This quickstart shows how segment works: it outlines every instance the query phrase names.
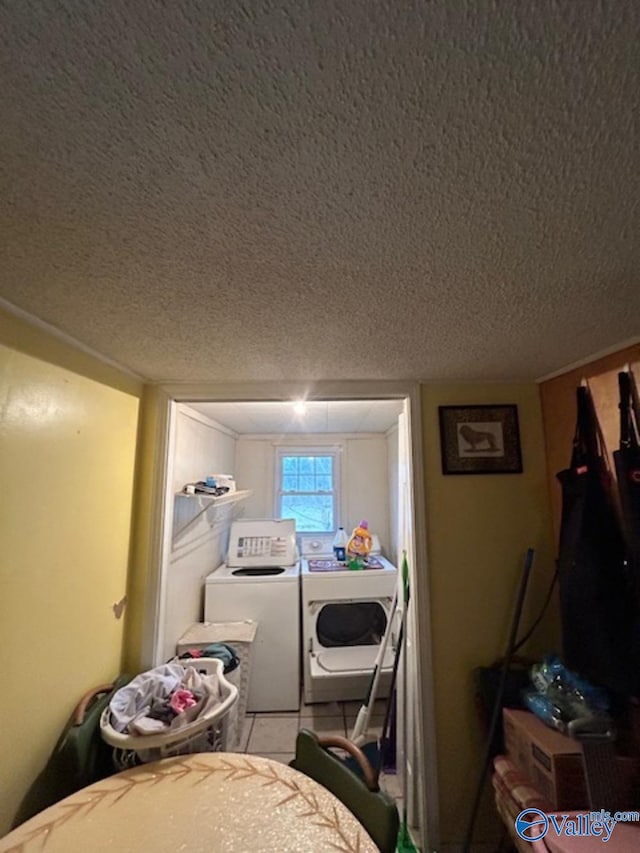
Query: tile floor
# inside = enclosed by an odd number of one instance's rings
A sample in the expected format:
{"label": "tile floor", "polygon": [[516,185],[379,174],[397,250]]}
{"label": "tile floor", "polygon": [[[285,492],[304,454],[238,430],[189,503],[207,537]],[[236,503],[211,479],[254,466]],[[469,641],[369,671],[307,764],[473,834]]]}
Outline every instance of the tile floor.
{"label": "tile floor", "polygon": [[[237,751],[264,756],[287,764],[294,756],[296,735],[300,728],[308,728],[320,734],[349,736],[353,729],[358,712],[361,706],[361,702],[332,702],[309,705],[302,703],[299,712],[278,712],[247,714],[244,721],[242,739]],[[387,702],[377,701],[374,706],[368,733],[373,738],[381,736]],[[381,774],[380,785],[401,804],[401,792],[398,777],[394,774]]]}

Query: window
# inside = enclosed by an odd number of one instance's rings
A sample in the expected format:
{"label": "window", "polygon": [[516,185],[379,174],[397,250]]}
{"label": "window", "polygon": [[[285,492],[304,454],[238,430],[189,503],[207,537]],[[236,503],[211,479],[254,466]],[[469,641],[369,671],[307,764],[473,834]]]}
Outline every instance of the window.
{"label": "window", "polygon": [[339,513],[338,499],[339,495],[338,449],[334,447],[316,448],[278,448],[277,454],[276,499],[276,517],[295,519],[297,532],[310,533],[331,532],[335,530]]}

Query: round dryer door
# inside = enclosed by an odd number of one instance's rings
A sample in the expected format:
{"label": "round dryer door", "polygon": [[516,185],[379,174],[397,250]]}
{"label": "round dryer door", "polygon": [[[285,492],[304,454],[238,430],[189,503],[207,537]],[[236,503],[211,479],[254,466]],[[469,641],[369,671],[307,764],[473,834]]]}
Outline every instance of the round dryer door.
{"label": "round dryer door", "polygon": [[327,648],[357,646],[378,645],[383,637],[387,623],[387,615],[381,604],[376,601],[358,601],[354,602],[326,603],[319,612],[316,623],[316,634],[318,643]]}

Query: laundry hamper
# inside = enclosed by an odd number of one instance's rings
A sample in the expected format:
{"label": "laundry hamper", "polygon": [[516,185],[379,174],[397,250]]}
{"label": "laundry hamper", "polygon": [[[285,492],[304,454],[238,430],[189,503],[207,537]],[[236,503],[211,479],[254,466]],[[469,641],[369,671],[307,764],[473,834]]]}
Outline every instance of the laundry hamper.
{"label": "laundry hamper", "polygon": [[[188,666],[195,665],[198,671],[217,675],[220,683],[221,702],[191,722],[177,729],[156,734],[134,735],[116,731],[111,724],[110,707],[105,708],[100,718],[100,732],[103,739],[113,747],[113,759],[116,769],[121,770],[137,765],[175,756],[200,752],[227,751],[230,747],[231,723],[238,698],[238,689],[226,679],[223,673],[223,663],[218,659],[210,658],[189,662]],[[181,661],[185,668],[187,664]]]}
{"label": "laundry hamper", "polygon": [[[175,653],[179,656],[195,649],[202,650],[213,643],[225,643],[232,647],[238,656],[239,662],[238,668],[224,676],[238,688],[238,702],[230,722],[229,741],[232,747],[239,748],[247,706],[252,665],[252,653],[258,622],[251,620],[233,622],[210,622],[194,623],[178,641]],[[197,668],[205,658],[195,658],[193,663]]]}

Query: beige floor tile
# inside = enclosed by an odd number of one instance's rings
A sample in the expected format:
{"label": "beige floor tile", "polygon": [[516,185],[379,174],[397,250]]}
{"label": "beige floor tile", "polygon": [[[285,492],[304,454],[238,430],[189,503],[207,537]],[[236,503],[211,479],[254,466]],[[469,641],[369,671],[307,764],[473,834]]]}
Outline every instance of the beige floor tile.
{"label": "beige floor tile", "polygon": [[312,716],[341,716],[343,713],[342,703],[334,702],[329,702],[325,703],[316,703],[310,704],[302,703],[300,711],[300,715],[305,717]]}
{"label": "beige floor tile", "polygon": [[344,719],[342,715],[333,717],[323,716],[300,716],[300,728],[306,728],[311,730],[320,735],[340,735],[344,737],[346,733],[345,728]]}
{"label": "beige floor tile", "polygon": [[[356,716],[362,706],[362,701],[348,701],[343,703],[345,714],[347,716]],[[386,712],[387,700],[379,699],[374,702],[372,714],[377,716],[381,715],[384,716]]]}
{"label": "beige floor tile", "polygon": [[248,753],[259,753],[263,754],[270,753],[290,753],[295,751],[295,742],[299,727],[297,716],[293,718],[281,717],[266,717],[259,714],[254,721],[247,749]]}
{"label": "beige floor tile", "polygon": [[325,725],[323,721],[328,719],[335,720],[340,720],[344,727],[344,715],[339,707],[333,714],[328,714],[323,711],[319,711],[310,706],[306,706],[300,716],[300,725],[315,730],[319,727]]}
{"label": "beige floor tile", "polygon": [[237,751],[241,752],[245,752],[247,748],[249,739],[254,721],[254,715],[246,715],[242,725],[242,729],[239,746],[238,745]]}
{"label": "beige floor tile", "polygon": [[299,715],[299,711],[274,711],[272,712],[258,712],[255,714],[256,718],[262,718],[262,717],[270,719],[277,718],[297,718]]}
{"label": "beige floor tile", "polygon": [[401,798],[402,794],[400,780],[396,775],[388,774],[381,774],[379,783],[381,787],[395,799],[397,800]]}

